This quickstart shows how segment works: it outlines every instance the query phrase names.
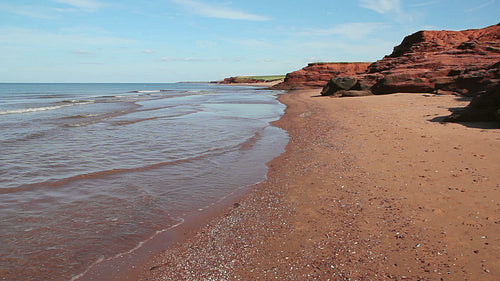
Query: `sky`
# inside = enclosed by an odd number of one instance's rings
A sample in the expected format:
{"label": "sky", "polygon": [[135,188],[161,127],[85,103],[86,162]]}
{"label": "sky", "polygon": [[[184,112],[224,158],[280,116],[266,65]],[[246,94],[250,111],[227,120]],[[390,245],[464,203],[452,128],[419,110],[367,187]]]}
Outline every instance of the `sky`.
{"label": "sky", "polygon": [[459,30],[486,27],[500,22],[500,0],[329,0],[256,0],[250,1],[224,0],[0,0],[0,82],[134,82],[141,83],[220,80],[229,76],[285,74],[299,69],[311,62],[375,61],[392,52],[393,47],[399,44],[405,36],[420,30]]}

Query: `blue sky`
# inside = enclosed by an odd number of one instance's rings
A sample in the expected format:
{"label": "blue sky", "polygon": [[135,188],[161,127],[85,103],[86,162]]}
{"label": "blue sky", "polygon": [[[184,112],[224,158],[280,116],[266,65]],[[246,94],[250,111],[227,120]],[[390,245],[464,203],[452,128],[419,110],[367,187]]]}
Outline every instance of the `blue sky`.
{"label": "blue sky", "polygon": [[284,74],[301,68],[310,62],[325,61],[374,61],[389,53],[407,35],[422,29],[455,30],[486,27],[500,22],[500,0],[360,0],[346,1],[324,0],[265,0],[241,1],[229,0],[35,0],[0,0],[0,82],[162,82],[218,80],[228,76],[245,75]]}

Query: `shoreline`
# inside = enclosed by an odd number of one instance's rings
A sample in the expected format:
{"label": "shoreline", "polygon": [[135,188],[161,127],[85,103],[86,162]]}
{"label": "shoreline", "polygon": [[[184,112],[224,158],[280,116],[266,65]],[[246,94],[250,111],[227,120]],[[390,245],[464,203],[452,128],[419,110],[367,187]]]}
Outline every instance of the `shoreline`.
{"label": "shoreline", "polygon": [[118,281],[132,281],[137,280],[142,275],[144,271],[148,270],[147,266],[150,259],[160,253],[164,249],[173,247],[177,244],[182,243],[190,238],[211,220],[222,215],[225,209],[229,208],[235,204],[239,198],[243,197],[249,192],[251,187],[247,186],[238,189],[218,201],[204,208],[192,212],[183,217],[181,222],[159,231],[149,238],[142,242],[135,248],[127,252],[118,254],[108,259],[98,261],[92,265],[84,272],[72,278],[71,281],[81,281],[104,280],[110,281],[114,280]]}
{"label": "shoreline", "polygon": [[234,203],[184,239],[138,266],[138,280],[197,280],[201,279],[226,280],[266,280],[270,279],[293,280],[359,279],[382,280],[456,280],[460,279],[491,280],[500,275],[500,241],[496,238],[500,230],[499,197],[500,130],[480,128],[486,124],[440,124],[438,119],[448,114],[448,109],[468,104],[452,96],[437,96],[426,94],[405,94],[337,99],[319,96],[319,90],[293,91],[279,97],[287,106],[285,115],[273,124],[288,131],[291,138],[285,153],[268,163],[268,178],[254,187]]}
{"label": "shoreline", "polygon": [[[238,187],[222,198],[215,202],[186,214],[184,214],[180,221],[165,229],[159,230],[130,250],[105,259],[101,258],[93,263],[83,272],[72,277],[70,281],[105,280],[113,280],[128,281],[137,280],[139,275],[148,268],[142,267],[150,259],[166,248],[170,248],[190,238],[205,225],[215,218],[223,215],[226,209],[234,207],[237,202],[253,189],[254,186],[267,179],[267,173],[264,178],[253,184]],[[274,84],[271,82],[264,82],[260,83],[242,83],[224,84],[228,86],[251,86],[257,89],[261,88],[266,89]],[[270,124],[268,126],[275,127]]]}

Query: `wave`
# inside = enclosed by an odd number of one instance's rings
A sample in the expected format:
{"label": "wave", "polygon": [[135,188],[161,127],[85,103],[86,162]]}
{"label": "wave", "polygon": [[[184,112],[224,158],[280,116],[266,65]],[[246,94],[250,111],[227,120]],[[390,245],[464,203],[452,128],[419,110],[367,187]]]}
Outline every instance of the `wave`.
{"label": "wave", "polygon": [[160,90],[133,90],[135,91],[130,91],[130,93],[157,93],[162,91]]}
{"label": "wave", "polygon": [[[241,193],[242,190],[247,189],[262,182],[267,179],[267,175],[262,180],[249,185],[244,185],[234,188],[233,191],[220,198],[216,201],[209,204],[203,207],[193,211],[180,217],[173,218],[169,216],[172,220],[173,225],[168,225],[164,228],[159,230],[154,231],[151,235],[144,240],[138,242],[135,247],[120,253],[115,254],[110,257],[101,256],[93,262],[82,272],[78,274],[73,276],[69,281],[76,281],[83,277],[94,268],[104,262],[107,262],[132,254],[141,248],[147,245],[147,243],[154,242],[155,239],[161,239],[161,235],[169,232],[184,224],[188,220],[190,220],[197,216],[201,216],[202,212],[205,212],[211,208],[213,208],[216,206],[224,206],[223,202]],[[148,251],[151,253],[151,250]]]}
{"label": "wave", "polygon": [[[193,111],[182,112],[175,114],[160,116],[151,117],[135,119],[131,120],[118,121],[112,122],[113,127],[114,126],[120,126],[129,125],[141,122],[154,120],[161,119],[171,119],[189,115],[194,114],[199,112],[199,110],[191,110]],[[142,111],[157,110],[160,108],[154,108],[156,109],[151,109],[144,110]],[[73,125],[68,125],[71,126],[75,126]]]}
{"label": "wave", "polygon": [[75,175],[66,178],[52,179],[41,182],[24,184],[17,187],[0,188],[0,194],[6,194],[14,192],[19,192],[35,190],[41,186],[52,188],[58,188],[70,183],[81,180],[89,180],[103,178],[116,175],[137,172],[141,172],[149,170],[156,169],[167,166],[176,165],[183,163],[188,163],[194,161],[218,156],[227,153],[229,153],[240,150],[248,150],[253,148],[257,142],[262,139],[262,130],[257,132],[248,138],[235,144],[224,146],[211,148],[202,153],[195,156],[190,156],[186,158],[163,162],[160,162],[142,166],[127,168],[117,168],[108,170],[104,170]]}
{"label": "wave", "polygon": [[52,131],[50,130],[41,130],[39,131],[35,131],[25,134],[19,136],[19,134],[9,137],[7,137],[0,141],[2,145],[21,144],[24,142],[27,142],[45,137]]}
{"label": "wave", "polygon": [[[136,109],[141,106],[134,103],[131,103],[131,107],[127,109],[118,111],[114,111],[103,113],[89,114],[69,116],[60,119],[71,121],[76,119],[78,123],[66,123],[61,126],[66,127],[82,127],[98,123],[120,116],[125,115],[136,112]],[[78,122],[78,121],[83,120],[83,122]]]}
{"label": "wave", "polygon": [[[263,137],[261,133],[261,132],[258,131],[254,133],[254,135],[249,138],[245,141],[241,143],[238,145],[238,149],[243,150],[249,150],[253,148],[262,138]],[[263,131],[262,129],[261,131]]]}
{"label": "wave", "polygon": [[4,111],[0,111],[0,115],[17,114],[30,113],[43,111],[47,111],[54,110],[62,108],[67,107],[78,105],[92,104],[94,102],[92,101],[88,101],[84,102],[65,102],[66,104],[50,106],[40,107],[27,108],[19,109],[8,110]]}
{"label": "wave", "polygon": [[64,100],[60,102],[63,103],[78,104],[87,103],[93,103],[96,101],[92,100]]}
{"label": "wave", "polygon": [[10,97],[26,99],[57,99],[67,97],[65,94],[48,94],[36,92],[21,92],[13,95],[9,95]]}
{"label": "wave", "polygon": [[63,119],[76,119],[87,118],[96,117],[100,115],[103,115],[101,114],[81,114],[79,115],[67,116],[60,118]]}
{"label": "wave", "polygon": [[146,121],[154,120],[158,119],[163,118],[163,116],[159,116],[157,117],[153,117],[137,119],[133,120],[125,121],[117,121],[112,125],[119,126],[129,125],[133,124]]}
{"label": "wave", "polygon": [[142,93],[147,94],[154,93],[169,92],[173,90],[164,90],[160,89],[158,90],[136,90],[128,92],[130,93]]}
{"label": "wave", "polygon": [[17,187],[0,188],[0,194],[6,194],[16,192],[30,191],[38,189],[42,186],[52,188],[59,188],[69,183],[81,180],[89,180],[103,178],[116,175],[136,172],[140,172],[183,163],[187,163],[198,160],[225,152],[223,148],[210,150],[205,153],[187,158],[163,162],[155,163],[143,166],[128,168],[117,168],[108,170],[104,170],[71,176],[66,178],[54,179],[48,180],[41,182],[24,184]]}
{"label": "wave", "polygon": [[78,280],[84,276],[93,268],[103,262],[110,261],[133,253],[140,248],[145,244],[154,239],[159,235],[166,232],[176,228],[181,225],[185,222],[185,218],[177,218],[175,223],[172,225],[160,230],[157,230],[145,240],[141,241],[133,248],[127,251],[116,254],[113,256],[106,258],[103,256],[101,256],[87,267],[83,272],[73,276],[69,281],[74,281]]}

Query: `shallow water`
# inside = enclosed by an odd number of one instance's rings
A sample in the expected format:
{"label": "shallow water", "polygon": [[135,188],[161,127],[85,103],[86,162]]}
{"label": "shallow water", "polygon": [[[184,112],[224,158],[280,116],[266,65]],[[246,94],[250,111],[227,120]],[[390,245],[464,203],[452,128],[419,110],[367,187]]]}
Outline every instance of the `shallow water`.
{"label": "shallow water", "polygon": [[264,179],[267,171],[265,163],[282,153],[288,140],[285,132],[268,124],[283,115],[284,106],[275,99],[279,92],[246,87],[180,83],[176,84],[0,84],[0,226],[0,276],[10,280],[67,280],[84,271],[97,260],[109,258],[132,249],[158,231],[175,225],[188,213],[203,208],[240,189]]}

